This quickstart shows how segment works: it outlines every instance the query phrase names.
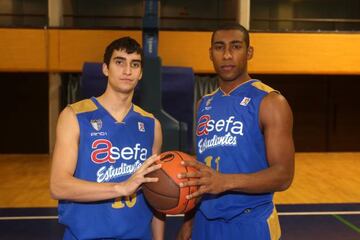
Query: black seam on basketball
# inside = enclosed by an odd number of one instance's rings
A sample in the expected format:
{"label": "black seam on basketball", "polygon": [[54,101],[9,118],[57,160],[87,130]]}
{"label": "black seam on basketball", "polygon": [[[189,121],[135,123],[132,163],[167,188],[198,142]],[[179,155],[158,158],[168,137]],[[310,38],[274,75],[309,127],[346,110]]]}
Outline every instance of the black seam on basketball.
{"label": "black seam on basketball", "polygon": [[178,151],[174,151],[174,153],[175,153],[183,160],[184,160],[182,156]]}
{"label": "black seam on basketball", "polygon": [[175,183],[172,179],[172,177],[171,176],[167,174],[167,172],[162,170],[165,175],[171,180],[172,180],[171,182],[178,187],[179,187],[179,185]]}
{"label": "black seam on basketball", "polygon": [[178,196],[177,200],[178,199],[177,204],[178,206],[180,198],[180,194],[181,190],[180,191],[180,186],[173,181],[171,177],[171,176],[168,175],[166,171],[163,171],[166,176],[171,180],[171,184],[172,183],[175,185],[179,188],[179,192]]}
{"label": "black seam on basketball", "polygon": [[[166,155],[161,157],[160,161],[162,162],[166,162],[171,161],[174,159],[174,154],[166,154]],[[169,160],[166,158],[170,158],[167,156],[173,157]]]}

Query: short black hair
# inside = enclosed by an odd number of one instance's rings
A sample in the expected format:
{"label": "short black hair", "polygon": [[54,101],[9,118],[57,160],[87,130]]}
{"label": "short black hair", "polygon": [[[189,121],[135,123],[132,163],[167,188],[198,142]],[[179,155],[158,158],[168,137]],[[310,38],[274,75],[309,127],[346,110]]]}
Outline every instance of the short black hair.
{"label": "short black hair", "polygon": [[141,67],[143,67],[143,50],[139,43],[135,40],[133,38],[126,36],[128,37],[123,37],[115,40],[109,44],[106,48],[103,59],[103,62],[108,66],[109,66],[112,54],[113,54],[114,50],[122,50],[126,51],[127,54],[136,53],[141,55]]}
{"label": "short black hair", "polygon": [[236,23],[226,23],[228,24],[221,25],[216,28],[212,33],[211,40],[211,46],[213,43],[214,36],[217,31],[226,30],[238,30],[242,32],[244,37],[244,41],[245,41],[247,47],[251,46],[250,45],[250,39],[249,32],[245,27],[240,24]]}

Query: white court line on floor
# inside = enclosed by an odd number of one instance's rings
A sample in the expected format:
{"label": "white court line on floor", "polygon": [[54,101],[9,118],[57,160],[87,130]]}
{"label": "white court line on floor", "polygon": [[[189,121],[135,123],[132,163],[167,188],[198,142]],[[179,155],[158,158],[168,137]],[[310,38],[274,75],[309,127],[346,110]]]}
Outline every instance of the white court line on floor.
{"label": "white court line on floor", "polygon": [[[328,211],[326,212],[278,212],[279,217],[280,216],[307,216],[326,215],[360,215],[360,211]],[[0,217],[0,221],[3,220],[47,220],[58,219],[58,216],[16,216],[12,217],[8,216],[4,216],[6,217]],[[183,217],[183,214],[179,214],[177,215],[170,215],[167,217]]]}
{"label": "white court line on floor", "polygon": [[360,215],[360,211],[331,211],[327,212],[283,212],[277,214],[280,216],[303,216],[320,215]]}
{"label": "white court line on floor", "polygon": [[41,220],[46,219],[44,220],[58,219],[58,216],[18,216],[10,217],[6,216],[8,217],[0,217],[0,221],[3,220]]}

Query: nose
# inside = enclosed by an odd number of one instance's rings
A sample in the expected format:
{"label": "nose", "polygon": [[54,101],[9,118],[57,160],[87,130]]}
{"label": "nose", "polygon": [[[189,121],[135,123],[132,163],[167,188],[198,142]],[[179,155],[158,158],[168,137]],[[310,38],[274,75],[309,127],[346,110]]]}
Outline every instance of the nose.
{"label": "nose", "polygon": [[224,51],[224,53],[223,58],[226,59],[231,59],[232,57],[232,55],[229,47],[226,47]]}
{"label": "nose", "polygon": [[125,75],[131,75],[131,68],[130,64],[126,64],[124,67],[123,72]]}

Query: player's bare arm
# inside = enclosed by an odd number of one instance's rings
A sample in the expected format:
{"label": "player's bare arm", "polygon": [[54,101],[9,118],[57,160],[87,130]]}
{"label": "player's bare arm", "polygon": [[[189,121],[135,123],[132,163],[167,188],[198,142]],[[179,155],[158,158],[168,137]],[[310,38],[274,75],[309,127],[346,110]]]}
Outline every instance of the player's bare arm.
{"label": "player's bare arm", "polygon": [[237,191],[248,193],[264,193],[269,192],[282,191],[288,188],[292,182],[294,171],[294,146],[292,138],[292,124],[293,122],[291,110],[286,100],[283,96],[276,93],[271,93],[263,99],[260,108],[260,126],[263,131],[267,153],[267,157],[269,168],[263,170],[255,173],[247,174],[222,174],[198,162],[184,162],[184,165],[195,167],[198,171],[197,173],[181,174],[180,178],[187,177],[193,177],[197,178],[183,183],[182,186],[197,185],[201,186],[198,191],[188,196],[189,198],[198,197],[205,193],[217,194],[228,190]]}
{"label": "player's bare arm", "polygon": [[144,175],[161,167],[157,165],[151,166],[158,158],[154,155],[144,162],[143,166],[137,170],[134,177],[125,182],[119,183],[97,183],[78,179],[73,176],[77,162],[78,146],[80,130],[75,114],[71,108],[67,107],[62,112],[59,117],[56,133],[56,142],[53,154],[52,161],[50,181],[50,188],[51,194],[54,199],[63,199],[75,201],[95,201],[130,195],[144,182],[149,181],[157,181],[157,179],[145,178]]}
{"label": "player's bare arm", "polygon": [[[164,239],[165,219],[166,218],[165,214],[159,213],[155,213],[152,221],[152,225],[153,239],[156,240],[160,240]],[[162,142],[162,131],[160,122],[156,119],[155,120],[155,129],[154,142],[152,150],[153,155],[154,154],[160,154],[161,150]]]}
{"label": "player's bare arm", "polygon": [[162,141],[162,131],[160,122],[156,119],[155,120],[154,143],[152,149],[152,153],[155,154],[159,154],[161,153]]}

